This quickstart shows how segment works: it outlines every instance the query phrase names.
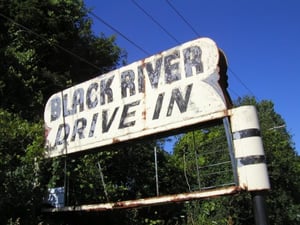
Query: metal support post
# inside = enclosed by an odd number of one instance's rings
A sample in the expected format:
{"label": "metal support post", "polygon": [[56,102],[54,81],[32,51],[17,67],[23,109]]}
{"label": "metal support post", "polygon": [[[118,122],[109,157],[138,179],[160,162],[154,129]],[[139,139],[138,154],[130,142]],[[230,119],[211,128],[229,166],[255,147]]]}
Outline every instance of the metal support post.
{"label": "metal support post", "polygon": [[156,195],[159,196],[159,190],[158,177],[158,173],[157,158],[157,151],[156,147],[154,147],[154,151],[155,165],[155,176],[156,180],[155,178],[156,182]]}
{"label": "metal support post", "polygon": [[255,192],[251,192],[253,207],[255,220],[255,224],[258,225],[269,225],[268,215],[267,210],[265,198],[265,191],[253,191]]}

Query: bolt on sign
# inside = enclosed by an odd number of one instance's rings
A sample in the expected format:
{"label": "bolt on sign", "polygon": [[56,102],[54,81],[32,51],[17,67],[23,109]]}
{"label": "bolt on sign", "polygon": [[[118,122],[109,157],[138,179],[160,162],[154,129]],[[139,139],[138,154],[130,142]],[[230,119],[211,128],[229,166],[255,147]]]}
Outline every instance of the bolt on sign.
{"label": "bolt on sign", "polygon": [[119,142],[127,141],[193,125],[203,122],[222,117],[230,102],[230,98],[226,91],[227,83],[227,66],[225,57],[212,40],[207,38],[199,38],[168,50],[99,76],[92,79],[59,92],[50,97],[45,107],[44,117],[46,133],[46,151],[48,158],[106,146]]}

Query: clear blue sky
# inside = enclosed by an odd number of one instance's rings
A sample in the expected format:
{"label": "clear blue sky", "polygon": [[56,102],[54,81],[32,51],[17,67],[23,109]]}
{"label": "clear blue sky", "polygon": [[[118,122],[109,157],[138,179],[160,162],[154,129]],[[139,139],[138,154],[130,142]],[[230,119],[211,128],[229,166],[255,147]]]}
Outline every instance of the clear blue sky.
{"label": "clear blue sky", "polygon": [[[86,6],[92,8],[94,13],[148,53],[152,55],[176,46],[180,43],[186,42],[199,37],[208,37],[214,40],[227,56],[229,67],[235,73],[229,72],[229,91],[232,99],[249,95],[254,95],[259,100],[271,100],[275,105],[276,112],[281,115],[286,122],[286,128],[292,136],[298,153],[300,153],[300,124],[299,120],[300,110],[300,1],[296,0],[194,0],[187,1],[181,0],[169,0],[171,4],[192,27],[191,29],[165,0],[111,0],[107,1],[85,0]],[[102,31],[106,36],[117,35],[117,44],[128,52],[128,64],[149,56],[99,20],[91,16],[94,20],[93,29],[97,36]],[[134,2],[135,2],[153,18],[160,26],[151,20]],[[283,124],[273,124],[278,126]]]}

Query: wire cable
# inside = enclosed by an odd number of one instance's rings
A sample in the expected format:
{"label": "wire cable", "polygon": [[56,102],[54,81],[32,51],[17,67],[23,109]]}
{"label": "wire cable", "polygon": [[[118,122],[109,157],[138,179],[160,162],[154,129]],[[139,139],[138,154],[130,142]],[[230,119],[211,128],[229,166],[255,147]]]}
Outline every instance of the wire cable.
{"label": "wire cable", "polygon": [[89,65],[98,70],[100,69],[98,66],[92,63],[81,57],[69,50],[63,47],[62,46],[51,41],[41,35],[37,33],[31,29],[17,22],[11,18],[4,15],[5,14],[0,13],[0,16],[13,23],[22,28],[26,31],[34,35],[43,40],[50,45],[53,45],[63,51],[71,55],[81,61],[84,62]]}
{"label": "wire cable", "polygon": [[[169,0],[165,0],[166,2],[176,13],[186,24],[193,32],[195,34],[200,37],[200,35],[192,25],[192,24],[187,21],[187,20],[176,8]],[[228,65],[228,69],[234,76],[243,87],[253,96],[255,96],[253,92],[250,89],[238,76]],[[237,94],[231,89],[231,93],[232,91],[235,95],[240,96]]]}
{"label": "wire cable", "polygon": [[89,14],[90,14],[96,19],[104,24],[115,32],[121,36],[130,43],[137,48],[146,55],[149,56],[150,56],[150,53],[148,52],[144,49],[131,40],[126,36],[122,33],[107,22],[100,17],[94,13],[93,12],[89,12]]}
{"label": "wire cable", "polygon": [[239,94],[229,87],[228,86],[228,90],[232,93],[238,98],[241,97]]}
{"label": "wire cable", "polygon": [[180,42],[169,32],[156,20],[155,20],[153,16],[152,16],[141,6],[134,0],[130,0],[147,16],[157,25],[172,39],[178,44],[180,44]]}
{"label": "wire cable", "polygon": [[[0,16],[5,19],[13,23],[22,28],[26,31],[36,36],[44,41],[50,45],[52,45],[67,53],[81,61],[98,70],[99,70],[99,67],[78,55],[60,45],[53,42],[44,37],[31,29],[17,22],[11,18],[7,16],[0,12]],[[89,12],[92,16],[104,24],[117,33],[130,43],[137,48],[142,52],[148,56],[151,54],[143,48],[138,45],[123,34],[118,30],[105,21],[101,18],[92,12]],[[180,42],[172,35],[158,22],[148,13],[138,4],[137,4],[135,0],[131,1],[141,10],[154,22],[167,34],[178,44],[180,44]],[[176,9],[168,0],[165,1],[170,5],[170,6],[178,15],[185,23],[187,23],[190,28],[193,32],[199,36],[200,36],[196,30],[193,27]],[[251,90],[238,76],[229,66],[228,69],[234,76],[243,87],[253,96],[255,96],[253,92]]]}
{"label": "wire cable", "polygon": [[228,69],[234,76],[241,84],[252,96],[256,96],[254,94],[250,89],[250,88],[247,87],[247,86],[238,76],[229,66]]}
{"label": "wire cable", "polygon": [[181,13],[180,15],[180,12],[176,9],[174,5],[173,6],[169,0],[166,0],[167,3],[173,10],[186,24],[194,33],[196,36],[200,37],[200,35],[194,28],[185,18]]}

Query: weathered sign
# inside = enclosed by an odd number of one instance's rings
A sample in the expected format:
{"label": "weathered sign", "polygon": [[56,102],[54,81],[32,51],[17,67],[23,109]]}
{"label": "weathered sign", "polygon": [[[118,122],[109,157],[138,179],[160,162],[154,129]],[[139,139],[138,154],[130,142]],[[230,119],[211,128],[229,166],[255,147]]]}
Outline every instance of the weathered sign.
{"label": "weathered sign", "polygon": [[44,204],[51,205],[53,207],[57,208],[61,208],[65,206],[64,203],[65,194],[64,187],[55,187],[57,188],[52,188],[48,189],[48,195],[46,199],[44,199]]}
{"label": "weathered sign", "polygon": [[[52,157],[104,146],[119,142],[126,141],[150,135],[196,124],[224,116],[221,112],[228,108],[227,104],[226,87],[222,87],[221,82],[226,65],[226,61],[216,45],[210,38],[199,38],[163,52],[100,76],[57,93],[50,97],[46,105],[44,116],[46,131],[46,144],[47,156]],[[219,63],[222,56],[223,62]]]}

